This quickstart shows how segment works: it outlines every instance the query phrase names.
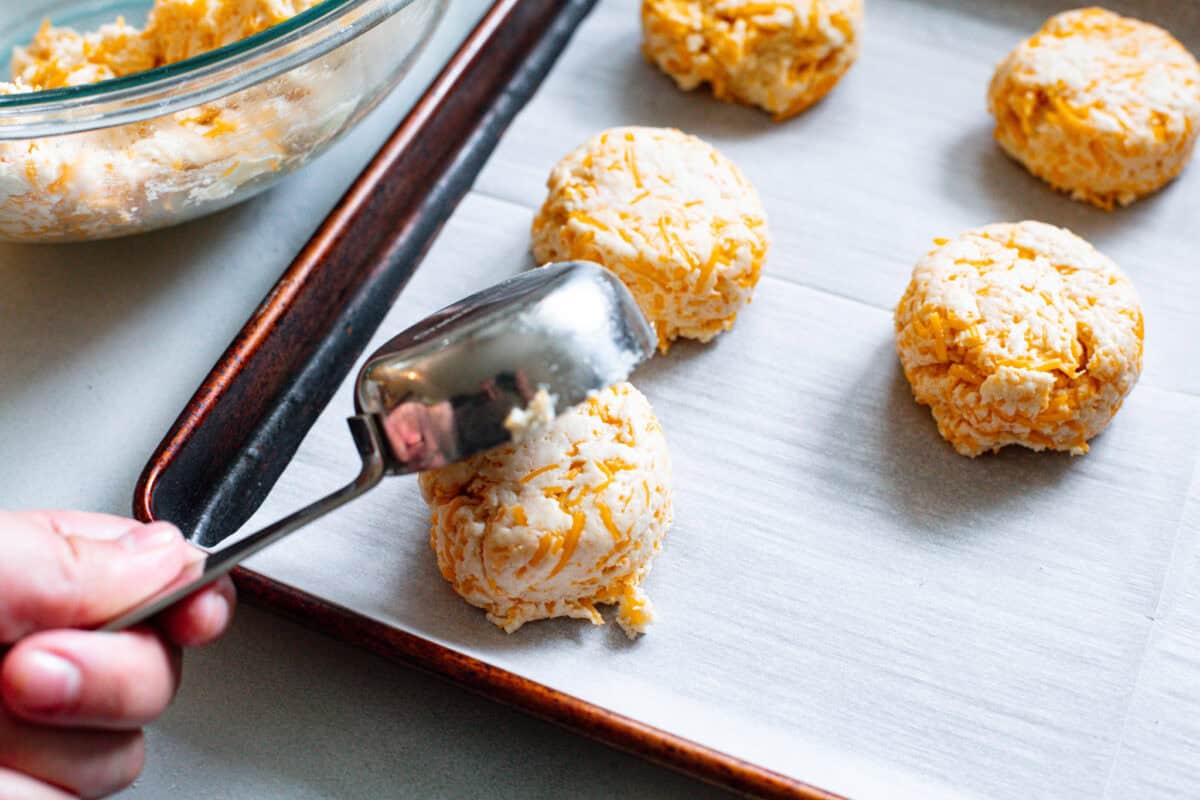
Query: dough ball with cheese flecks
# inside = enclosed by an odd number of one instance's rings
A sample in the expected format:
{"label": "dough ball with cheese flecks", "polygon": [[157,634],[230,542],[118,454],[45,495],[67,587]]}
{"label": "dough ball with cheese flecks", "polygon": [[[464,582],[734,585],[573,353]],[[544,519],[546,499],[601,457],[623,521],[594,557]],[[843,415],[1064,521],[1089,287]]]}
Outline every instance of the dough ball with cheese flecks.
{"label": "dough ball with cheese flecks", "polygon": [[1072,232],[1038,222],[989,225],[948,241],[943,240],[917,264],[895,314],[896,340],[903,368],[917,401],[930,407],[943,437],[964,455],[974,456],[1012,444],[1084,454],[1089,440],[1105,428],[1140,376],[1143,347],[1143,316],[1135,289],[1114,263]]}
{"label": "dough ball with cheese flecks", "polygon": [[1053,17],[1033,36],[1020,44],[997,68],[989,89],[989,109],[996,120],[995,139],[1008,154],[1058,189],[1105,209],[1128,204],[1164,186],[1187,165],[1200,132],[1200,63],[1177,41],[1161,28],[1095,7],[1065,12]]}
{"label": "dough ball with cheese flecks", "polygon": [[432,512],[431,542],[442,574],[466,601],[487,611],[488,619],[511,633],[529,621],[555,617],[575,617],[602,624],[596,605],[618,603],[618,622],[630,637],[643,631],[653,619],[652,606],[640,587],[672,521],[671,464],[665,436],[647,399],[629,383],[622,383],[593,395],[587,402],[558,415],[549,425],[530,432],[522,440],[421,475],[419,484]]}
{"label": "dough ball with cheese flecks", "polygon": [[569,260],[590,260],[607,267],[622,279],[657,332],[661,351],[679,336],[706,341],[731,328],[740,310],[750,301],[766,257],[768,242],[765,213],[757,193],[735,164],[700,139],[673,129],[630,127],[604,131],[561,160],[548,179],[549,195],[532,224],[533,252],[539,263]]}
{"label": "dough ball with cheese flecks", "polygon": [[804,111],[832,89],[857,58],[863,18],[863,0],[778,0],[772,3],[755,0],[643,0],[644,51],[649,59],[675,80],[680,89],[691,90],[707,82],[718,99],[758,106],[783,119]]}

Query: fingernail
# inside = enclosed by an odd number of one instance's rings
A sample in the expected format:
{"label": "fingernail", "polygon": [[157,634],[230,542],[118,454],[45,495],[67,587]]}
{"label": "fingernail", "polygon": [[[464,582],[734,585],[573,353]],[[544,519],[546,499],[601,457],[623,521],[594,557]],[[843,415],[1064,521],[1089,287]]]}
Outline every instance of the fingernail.
{"label": "fingernail", "polygon": [[178,542],[180,535],[175,526],[164,522],[155,522],[140,527],[122,536],[120,541],[123,547],[132,552],[148,552],[161,549]]}
{"label": "fingernail", "polygon": [[231,607],[227,599],[222,595],[211,591],[203,601],[203,616],[209,631],[223,631],[228,624],[231,613]]}
{"label": "fingernail", "polygon": [[81,688],[82,676],[75,664],[57,655],[43,651],[35,651],[22,658],[23,667],[18,673],[16,681],[17,700],[24,710],[46,712],[71,708],[77,703]]}

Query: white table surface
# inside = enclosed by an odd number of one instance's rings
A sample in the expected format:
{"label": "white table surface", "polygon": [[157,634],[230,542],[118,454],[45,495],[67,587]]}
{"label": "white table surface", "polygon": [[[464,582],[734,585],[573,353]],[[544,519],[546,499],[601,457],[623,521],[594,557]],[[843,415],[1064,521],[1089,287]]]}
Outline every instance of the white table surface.
{"label": "white table surface", "polygon": [[[0,506],[12,508],[68,507],[128,514],[134,481],[149,455],[202,378],[304,241],[487,6],[486,0],[455,0],[436,37],[407,82],[351,136],[302,173],[249,204],[174,230],[114,242],[60,247],[0,246]],[[145,774],[126,798],[242,798],[521,797],[718,797],[717,791],[518,714],[431,677],[391,664],[253,609],[243,609],[225,641],[189,658],[183,690],[171,712],[149,731],[149,761]]]}

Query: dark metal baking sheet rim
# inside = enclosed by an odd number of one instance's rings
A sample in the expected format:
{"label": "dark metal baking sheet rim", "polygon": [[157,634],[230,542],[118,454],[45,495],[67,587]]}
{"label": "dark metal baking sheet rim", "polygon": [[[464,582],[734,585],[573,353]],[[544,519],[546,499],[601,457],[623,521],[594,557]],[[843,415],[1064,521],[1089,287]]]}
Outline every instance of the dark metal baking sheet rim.
{"label": "dark metal baking sheet rim", "polygon": [[[171,519],[199,544],[213,545],[238,528],[259,506],[362,351],[445,222],[463,198],[514,116],[533,94],[596,0],[498,0],[291,264],[200,386],[145,467],[133,497],[134,513],[141,520]],[[394,661],[427,670],[471,690],[610,745],[733,790],[762,797],[834,800],[835,795],[525,678],[243,568],[233,574],[244,597],[256,605]]]}

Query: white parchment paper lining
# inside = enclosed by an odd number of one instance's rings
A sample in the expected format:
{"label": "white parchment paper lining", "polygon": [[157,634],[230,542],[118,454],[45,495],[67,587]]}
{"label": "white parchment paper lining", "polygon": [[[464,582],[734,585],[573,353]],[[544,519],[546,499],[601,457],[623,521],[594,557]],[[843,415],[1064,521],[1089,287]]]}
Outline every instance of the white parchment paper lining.
{"label": "white parchment paper lining", "polygon": [[[509,133],[380,331],[378,343],[443,305],[529,266],[528,227],[552,162],[596,131],[617,124],[674,125],[713,142],[745,170],[765,199],[774,240],[765,277],[735,330],[710,347],[681,344],[634,377],[655,405],[673,447],[678,519],[647,586],[661,619],[648,635],[631,644],[613,624],[600,629],[575,621],[538,622],[508,637],[454,595],[437,573],[415,479],[390,479],[370,496],[253,560],[250,567],[280,581],[595,703],[825,788],[859,797],[1179,797],[1200,795],[1200,607],[1196,550],[1200,489],[1194,477],[1200,445],[1200,166],[1156,197],[1110,215],[1057,196],[1004,157],[992,142],[984,98],[993,63],[1064,3],[1034,1],[870,0],[862,59],[830,97],[799,119],[775,125],[763,114],[679,91],[641,58],[636,0],[603,0]],[[972,461],[954,455],[910,395],[894,355],[890,311],[931,239],[990,222],[1029,218],[1065,225],[1121,263],[1142,293],[1148,330],[1144,378],[1110,428],[1083,459],[1014,450]],[[342,388],[249,528],[269,522],[349,480],[357,466],[343,419],[353,408],[349,384]],[[1200,43],[1200,6],[1150,0],[1113,7],[1166,24],[1194,51]]]}

